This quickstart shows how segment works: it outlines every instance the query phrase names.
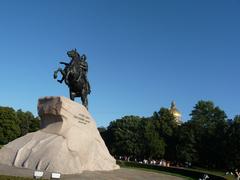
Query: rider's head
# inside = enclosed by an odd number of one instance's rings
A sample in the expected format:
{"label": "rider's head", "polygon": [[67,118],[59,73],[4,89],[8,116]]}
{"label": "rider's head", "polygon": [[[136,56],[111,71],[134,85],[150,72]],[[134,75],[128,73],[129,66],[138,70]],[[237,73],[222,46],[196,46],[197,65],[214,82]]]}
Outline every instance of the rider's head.
{"label": "rider's head", "polygon": [[81,60],[86,61],[87,58],[85,54],[84,53],[81,57]]}

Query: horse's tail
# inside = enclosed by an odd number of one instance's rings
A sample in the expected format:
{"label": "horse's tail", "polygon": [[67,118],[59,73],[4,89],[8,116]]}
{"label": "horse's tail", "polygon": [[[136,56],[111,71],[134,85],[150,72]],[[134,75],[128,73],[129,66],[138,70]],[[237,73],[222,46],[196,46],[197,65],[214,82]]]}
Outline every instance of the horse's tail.
{"label": "horse's tail", "polygon": [[87,88],[87,94],[90,94],[91,92],[91,90],[89,82],[86,80]]}

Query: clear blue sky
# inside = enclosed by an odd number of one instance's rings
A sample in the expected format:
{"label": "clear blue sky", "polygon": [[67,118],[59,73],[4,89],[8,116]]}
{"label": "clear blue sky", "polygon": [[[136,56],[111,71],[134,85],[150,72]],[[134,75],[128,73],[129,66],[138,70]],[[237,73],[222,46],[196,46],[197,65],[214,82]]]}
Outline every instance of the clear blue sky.
{"label": "clear blue sky", "polygon": [[109,122],[125,115],[151,116],[154,111],[158,111],[162,107],[169,107],[172,100],[176,100],[177,106],[182,113],[185,121],[189,119],[189,114],[198,100],[211,100],[226,112],[230,119],[240,113],[240,76],[239,72],[240,64],[240,0],[203,0],[199,1],[185,0],[99,0],[73,1],[41,0],[37,1],[1,0],[0,5],[0,68],[0,105],[33,112],[37,116],[37,102],[39,97],[48,96],[68,96],[68,88],[56,82],[53,78],[53,71],[58,68],[58,62],[62,60],[69,61],[66,51],[76,47],[80,53],[84,53],[88,56],[89,70],[89,80],[93,91],[89,97],[90,111],[97,122],[98,126],[107,126]]}

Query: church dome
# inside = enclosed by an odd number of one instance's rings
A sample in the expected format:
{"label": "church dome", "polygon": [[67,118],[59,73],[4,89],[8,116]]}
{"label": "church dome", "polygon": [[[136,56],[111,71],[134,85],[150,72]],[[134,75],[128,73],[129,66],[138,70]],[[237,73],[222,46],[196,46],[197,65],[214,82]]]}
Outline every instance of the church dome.
{"label": "church dome", "polygon": [[179,123],[181,122],[181,116],[182,116],[180,111],[177,109],[176,104],[174,101],[171,103],[171,105],[170,109],[169,109],[171,113],[172,113],[175,118],[176,122]]}

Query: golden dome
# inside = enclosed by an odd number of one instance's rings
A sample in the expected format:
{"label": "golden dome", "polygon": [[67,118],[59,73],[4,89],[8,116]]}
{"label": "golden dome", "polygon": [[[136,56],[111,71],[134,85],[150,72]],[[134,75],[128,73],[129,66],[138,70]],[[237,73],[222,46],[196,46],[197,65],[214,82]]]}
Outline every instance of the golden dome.
{"label": "golden dome", "polygon": [[172,113],[175,118],[176,122],[179,123],[181,122],[181,116],[182,116],[180,111],[177,109],[176,104],[174,101],[172,101],[170,109],[169,109],[171,113]]}
{"label": "golden dome", "polygon": [[174,111],[176,112],[172,112],[174,116],[179,117],[181,117],[181,113],[176,110]]}

